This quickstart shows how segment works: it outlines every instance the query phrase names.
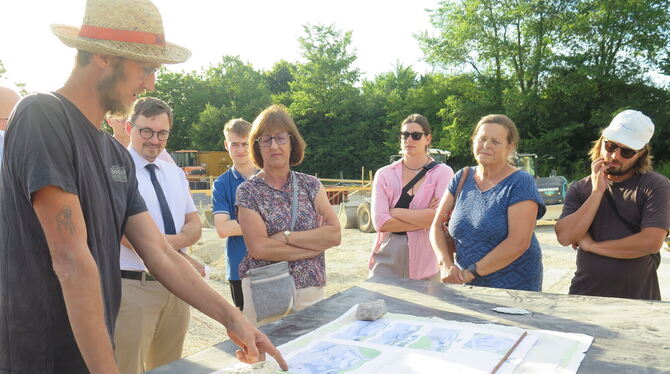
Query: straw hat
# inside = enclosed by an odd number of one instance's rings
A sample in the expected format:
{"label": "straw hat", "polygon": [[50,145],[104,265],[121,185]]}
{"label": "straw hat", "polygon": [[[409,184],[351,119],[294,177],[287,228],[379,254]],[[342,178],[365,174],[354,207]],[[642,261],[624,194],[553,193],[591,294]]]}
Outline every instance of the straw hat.
{"label": "straw hat", "polygon": [[192,53],[187,49],[165,41],[162,18],[156,6],[150,0],[87,0],[85,13],[81,28],[64,25],[51,25],[52,32],[67,46],[91,52],[119,56],[140,61],[162,64],[180,63],[188,59]]}

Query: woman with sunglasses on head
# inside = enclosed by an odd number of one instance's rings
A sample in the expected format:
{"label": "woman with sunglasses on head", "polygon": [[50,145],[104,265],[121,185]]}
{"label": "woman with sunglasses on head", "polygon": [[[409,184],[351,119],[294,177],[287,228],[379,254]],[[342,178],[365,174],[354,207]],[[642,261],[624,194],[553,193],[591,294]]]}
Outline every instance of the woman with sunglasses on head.
{"label": "woman with sunglasses on head", "polygon": [[[249,135],[250,158],[261,171],[238,187],[236,198],[239,222],[248,251],[239,268],[245,305],[244,314],[254,323],[261,323],[275,317],[264,315],[268,305],[273,303],[273,290],[266,289],[265,299],[259,299],[259,294],[253,292],[252,276],[255,270],[283,261],[288,261],[288,269],[295,287],[291,310],[301,310],[325,298],[325,250],[338,245],[341,239],[339,222],[329,202],[324,188],[316,177],[294,171],[290,168],[302,162],[306,145],[294,122],[282,105],[272,105],[263,111],[255,120]],[[276,290],[281,297],[283,290]]]}
{"label": "woman with sunglasses on head", "polygon": [[377,231],[369,264],[370,276],[381,276],[416,279],[429,279],[438,280],[439,270],[436,256],[431,248],[428,236],[428,229],[433,219],[438,202],[454,174],[452,169],[447,165],[435,162],[427,153],[432,140],[430,126],[426,117],[419,114],[411,114],[400,125],[400,144],[403,155],[401,159],[376,171],[373,184],[372,199],[373,224]]}
{"label": "woman with sunglasses on head", "polygon": [[[472,137],[472,150],[478,165],[457,172],[441,202],[430,232],[431,242],[440,261],[442,281],[448,283],[468,284],[487,287],[541,291],[542,285],[542,266],[540,245],[534,234],[535,223],[544,213],[546,208],[531,175],[513,166],[511,160],[519,141],[518,129],[508,116],[495,114],[483,117],[475,127]],[[456,258],[454,263],[454,254],[448,252],[446,235],[443,226],[444,216],[452,210],[448,226],[449,234],[453,237],[456,250]],[[460,193],[456,193],[461,178],[465,178]]]}

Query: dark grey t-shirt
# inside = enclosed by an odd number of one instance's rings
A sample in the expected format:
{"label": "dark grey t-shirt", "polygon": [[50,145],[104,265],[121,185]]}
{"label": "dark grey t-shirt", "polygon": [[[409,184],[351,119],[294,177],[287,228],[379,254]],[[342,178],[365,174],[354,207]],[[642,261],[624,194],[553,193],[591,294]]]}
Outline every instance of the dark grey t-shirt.
{"label": "dark grey t-shirt", "polygon": [[[624,181],[611,184],[607,193],[614,197],[610,200],[604,195],[588,233],[595,241],[616,240],[632,235],[647,227],[670,229],[670,181],[665,177],[653,171],[642,175],[637,174]],[[571,283],[570,294],[574,294],[660,300],[660,292],[655,263],[650,255],[632,259],[619,259],[602,256],[577,249],[577,269]],[[592,190],[590,177],[586,177],[574,183],[568,191],[561,217],[567,216],[577,211],[590,195]],[[627,220],[628,224],[621,221],[620,216]]]}
{"label": "dark grey t-shirt", "polygon": [[59,94],[35,94],[25,98],[19,103],[7,130],[0,185],[0,327],[0,373],[26,374],[47,373],[88,373],[74,339],[68,319],[60,284],[53,270],[51,259],[43,231],[31,204],[31,195],[46,186],[56,186],[67,192],[78,195],[86,225],[88,246],[99,269],[106,324],[111,338],[120,303],[121,289],[119,262],[119,245],[128,217],[146,210],[144,202],[138,191],[133,162],[128,152],[108,134],[95,128],[73,104]]}

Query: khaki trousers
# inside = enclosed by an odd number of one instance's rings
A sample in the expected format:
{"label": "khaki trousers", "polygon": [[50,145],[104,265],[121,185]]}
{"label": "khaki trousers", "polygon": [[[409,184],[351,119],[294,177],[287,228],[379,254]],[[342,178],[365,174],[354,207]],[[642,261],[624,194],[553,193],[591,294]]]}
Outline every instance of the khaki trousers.
{"label": "khaki trousers", "polygon": [[[382,243],[378,252],[374,254],[374,263],[373,267],[369,272],[370,278],[376,275],[394,278],[398,278],[409,279],[409,255],[408,240],[406,235],[402,235],[389,233],[385,241]],[[439,270],[434,276],[429,277],[422,279],[427,281],[442,282]]]}
{"label": "khaki trousers", "polygon": [[[308,307],[326,298],[325,287],[306,287],[308,288],[296,289],[293,302],[293,311],[299,311]],[[257,316],[253,302],[251,291],[250,277],[247,277],[242,279],[242,289],[244,301],[244,308],[242,312],[247,319],[255,326],[259,326],[282,318],[287,314],[269,317],[260,321],[257,321]]]}
{"label": "khaki trousers", "polygon": [[184,339],[188,329],[190,310],[188,305],[170,292],[157,281],[149,281],[122,279],[122,299],[115,329],[115,357],[121,374],[138,374],[166,364],[181,358]]}

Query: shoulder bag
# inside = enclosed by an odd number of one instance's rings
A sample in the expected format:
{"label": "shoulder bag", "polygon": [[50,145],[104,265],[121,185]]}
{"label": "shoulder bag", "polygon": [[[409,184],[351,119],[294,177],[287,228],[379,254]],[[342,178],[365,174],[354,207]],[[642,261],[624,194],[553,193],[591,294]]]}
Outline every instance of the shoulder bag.
{"label": "shoulder bag", "polygon": [[443,220],[443,230],[445,234],[447,245],[447,249],[449,254],[453,255],[456,251],[456,247],[454,241],[454,239],[449,232],[448,226],[452,214],[455,209],[459,197],[464,184],[467,178],[469,173],[470,167],[464,167],[462,171],[461,175],[454,198],[454,207],[448,212],[444,215]]}

